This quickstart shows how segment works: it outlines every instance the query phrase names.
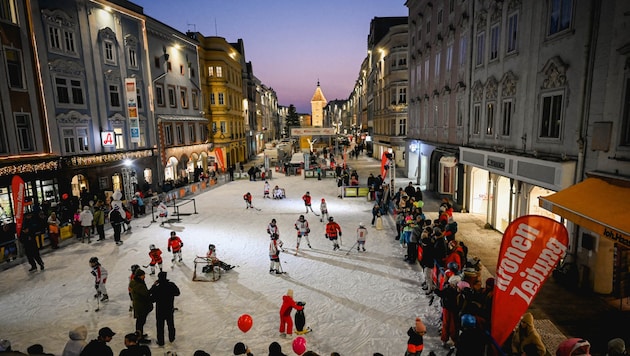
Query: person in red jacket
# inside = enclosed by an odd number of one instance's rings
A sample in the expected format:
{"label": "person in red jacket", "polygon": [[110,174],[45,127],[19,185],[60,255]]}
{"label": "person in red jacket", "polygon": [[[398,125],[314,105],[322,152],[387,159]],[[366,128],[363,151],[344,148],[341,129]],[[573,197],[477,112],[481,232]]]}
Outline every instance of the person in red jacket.
{"label": "person in red jacket", "polygon": [[243,198],[246,203],[246,209],[253,208],[252,203],[252,196],[250,192],[246,192],[248,193],[244,194]]}
{"label": "person in red jacket", "polygon": [[293,323],[291,313],[293,309],[302,310],[303,306],[298,305],[293,298],[293,290],[288,288],[287,294],[282,297],[283,302],[280,309],[280,326],[279,330],[282,337],[286,337],[287,335],[292,336],[293,332]]}
{"label": "person in red jacket", "polygon": [[150,275],[155,275],[155,265],[158,265],[160,272],[162,272],[162,266],[163,260],[161,256],[162,255],[162,251],[153,244],[150,245],[150,250],[149,255],[151,259],[151,260],[149,264],[151,271]]}
{"label": "person in red jacket", "polygon": [[315,214],[317,215],[313,210],[311,204],[311,198],[310,193],[308,190],[302,197],[303,202],[304,200],[305,205],[306,213],[308,213],[309,209]]}
{"label": "person in red jacket", "polygon": [[334,218],[332,216],[328,218],[329,222],[326,224],[325,231],[325,235],[333,244],[333,250],[337,250],[341,247],[340,246],[337,241],[338,241],[338,238],[342,236],[342,232],[340,227],[335,221],[334,223]]}
{"label": "person in red jacket", "polygon": [[184,245],[181,239],[177,236],[175,231],[171,231],[169,240],[168,241],[168,248],[167,246],[168,251],[173,253],[172,262],[174,262],[176,258],[178,258],[178,262],[182,262],[182,258],[181,249]]}

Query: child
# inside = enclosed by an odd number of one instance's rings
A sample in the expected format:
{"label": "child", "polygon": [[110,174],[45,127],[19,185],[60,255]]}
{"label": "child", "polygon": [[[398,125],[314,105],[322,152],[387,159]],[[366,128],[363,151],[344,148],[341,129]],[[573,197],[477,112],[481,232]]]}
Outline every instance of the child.
{"label": "child", "polygon": [[214,244],[209,244],[208,251],[206,257],[211,261],[212,265],[218,266],[223,269],[223,270],[228,271],[234,268],[234,266],[228,264],[218,259],[216,255],[216,248]]}
{"label": "child", "polygon": [[160,218],[160,222],[161,220],[160,226],[164,226],[164,224],[167,220],[168,216],[168,211],[167,207],[165,203],[161,201],[156,201],[157,211],[158,211],[158,215]]}
{"label": "child", "polygon": [[314,213],[314,212],[311,205],[311,199],[310,192],[307,191],[303,196],[302,199],[303,200],[305,205],[306,213],[308,213],[309,209]]}
{"label": "child", "polygon": [[253,208],[252,203],[252,196],[249,191],[243,196],[243,198],[246,203],[246,209]]}
{"label": "child", "polygon": [[163,270],[162,268],[163,260],[161,256],[162,255],[162,251],[153,244],[150,245],[150,250],[149,255],[151,259],[149,266],[150,266],[151,271],[150,275],[155,275],[155,265],[157,264],[161,273]]}
{"label": "child", "polygon": [[267,228],[267,231],[270,236],[271,239],[276,238],[277,240],[277,244],[281,251],[284,252],[282,239],[281,241],[279,238],[279,229],[276,223],[276,219],[275,218],[271,220],[271,221]]}
{"label": "child", "polygon": [[184,245],[181,239],[177,236],[175,231],[171,231],[169,240],[168,241],[168,248],[167,246],[168,252],[173,252],[172,262],[174,262],[177,257],[179,262],[182,262],[182,258],[181,249]]}
{"label": "child", "polygon": [[329,215],[328,214],[327,204],[324,198],[321,199],[320,208],[321,215],[320,218],[320,222],[321,222],[325,221],[324,219],[324,215],[326,216],[326,222]]}
{"label": "child", "polygon": [[98,298],[102,296],[101,301],[108,301],[108,296],[105,284],[107,279],[108,274],[106,269],[101,266],[97,257],[90,257],[89,264],[92,269],[91,273],[95,278],[95,288],[97,292],[94,297]]}
{"label": "child", "polygon": [[270,194],[269,196],[270,190],[270,186],[268,182],[269,181],[265,181],[264,186],[264,198],[270,198]]}
{"label": "child", "polygon": [[123,204],[123,209],[125,216],[124,214],[124,219],[122,227],[123,227],[123,231],[131,230],[130,219],[131,221],[132,215],[132,214],[130,210],[124,205]]}
{"label": "child", "polygon": [[76,236],[77,239],[81,239],[81,242],[85,242],[83,240],[83,230],[81,224],[80,216],[81,212],[81,209],[77,209],[73,217],[73,225],[72,223],[73,232]]}
{"label": "child", "polygon": [[308,221],[306,221],[304,215],[300,215],[299,218],[294,225],[296,230],[297,230],[297,242],[295,255],[297,255],[302,237],[305,237],[309,248],[312,248],[309,240],[308,235],[310,232]]}
{"label": "child", "polygon": [[407,333],[409,337],[407,344],[407,350],[404,356],[420,356],[423,350],[423,337],[426,333],[426,327],[423,323],[418,316],[415,320],[416,327],[410,327]]}
{"label": "child", "polygon": [[294,308],[297,310],[302,310],[303,306],[299,305],[294,301],[293,296],[293,290],[288,288],[287,294],[282,297],[283,302],[280,309],[280,325],[279,330],[282,337],[286,337],[287,335],[292,336],[293,330],[293,321],[291,317],[291,312]]}
{"label": "child", "polygon": [[269,247],[270,267],[269,273],[281,274],[283,273],[280,262],[279,256],[280,252],[280,248],[278,244],[278,235],[273,234],[271,240]]}
{"label": "child", "polygon": [[357,251],[360,251],[360,249],[365,252],[366,250],[364,246],[365,246],[366,238],[368,234],[368,232],[366,228],[365,227],[363,222],[359,222],[359,226],[357,229]]}

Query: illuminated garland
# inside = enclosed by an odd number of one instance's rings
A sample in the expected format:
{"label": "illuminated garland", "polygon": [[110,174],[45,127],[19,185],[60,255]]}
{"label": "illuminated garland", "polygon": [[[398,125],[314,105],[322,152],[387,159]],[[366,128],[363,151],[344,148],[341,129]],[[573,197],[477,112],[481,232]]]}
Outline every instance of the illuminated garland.
{"label": "illuminated garland", "polygon": [[149,157],[153,155],[152,150],[145,150],[141,151],[125,152],[99,155],[79,156],[72,157],[67,161],[70,166],[85,166],[106,163],[112,162],[121,161],[125,159],[135,159]]}
{"label": "illuminated garland", "polygon": [[0,176],[7,176],[11,175],[36,172],[49,170],[54,171],[59,168],[59,161],[50,161],[48,162],[34,163],[32,164],[22,163],[10,166],[0,167]]}

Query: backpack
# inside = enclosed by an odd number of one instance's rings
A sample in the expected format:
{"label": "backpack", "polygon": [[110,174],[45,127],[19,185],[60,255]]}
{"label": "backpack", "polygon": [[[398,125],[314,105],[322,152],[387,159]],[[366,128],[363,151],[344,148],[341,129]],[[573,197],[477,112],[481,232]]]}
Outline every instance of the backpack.
{"label": "backpack", "polygon": [[123,222],[124,218],[123,220],[122,216],[118,210],[112,210],[110,213],[109,218],[111,223],[119,223]]}

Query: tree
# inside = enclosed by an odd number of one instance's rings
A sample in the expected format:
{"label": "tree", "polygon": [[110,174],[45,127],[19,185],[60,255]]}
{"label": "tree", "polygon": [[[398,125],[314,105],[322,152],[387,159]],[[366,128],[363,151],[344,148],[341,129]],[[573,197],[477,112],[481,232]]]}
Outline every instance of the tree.
{"label": "tree", "polygon": [[292,127],[299,127],[300,125],[299,116],[294,105],[290,104],[289,108],[288,106],[288,111],[286,119],[286,131],[289,136],[291,136],[290,131]]}

